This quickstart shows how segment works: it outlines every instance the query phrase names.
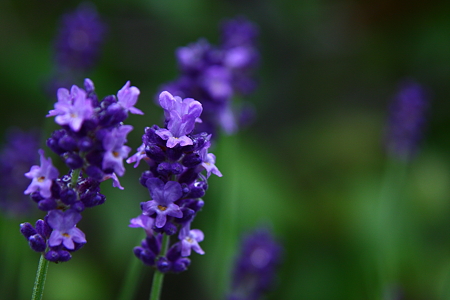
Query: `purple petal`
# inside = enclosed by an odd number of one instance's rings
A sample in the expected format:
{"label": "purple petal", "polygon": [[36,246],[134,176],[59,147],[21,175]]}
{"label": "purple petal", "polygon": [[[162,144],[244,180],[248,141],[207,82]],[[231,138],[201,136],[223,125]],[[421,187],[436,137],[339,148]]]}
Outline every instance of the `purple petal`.
{"label": "purple petal", "polygon": [[[62,240],[63,244],[66,248],[71,250],[74,249],[74,243],[71,236],[64,236]],[[63,233],[66,235],[67,235],[67,233]]]}
{"label": "purple petal", "polygon": [[197,229],[194,229],[190,231],[193,235],[196,241],[199,242],[200,242],[204,240],[204,234],[201,230]]}
{"label": "purple petal", "polygon": [[178,218],[182,218],[183,216],[183,214],[181,210],[178,205],[172,203],[168,205],[166,210],[165,213],[170,216]]}
{"label": "purple petal", "polygon": [[164,183],[161,179],[157,178],[150,178],[146,180],[146,185],[149,190],[152,199],[159,203],[164,202]]}
{"label": "purple petal", "polygon": [[161,228],[165,225],[167,216],[166,217],[166,213],[161,213],[157,212],[156,220],[155,225],[157,228]]}
{"label": "purple petal", "polygon": [[73,241],[79,243],[86,243],[85,235],[79,228],[75,227],[70,230],[70,234],[72,238]]}
{"label": "purple petal", "polygon": [[165,200],[166,203],[171,203],[179,199],[182,195],[182,190],[181,185],[177,182],[173,181],[169,181],[165,184],[164,189],[164,191],[163,196]]}

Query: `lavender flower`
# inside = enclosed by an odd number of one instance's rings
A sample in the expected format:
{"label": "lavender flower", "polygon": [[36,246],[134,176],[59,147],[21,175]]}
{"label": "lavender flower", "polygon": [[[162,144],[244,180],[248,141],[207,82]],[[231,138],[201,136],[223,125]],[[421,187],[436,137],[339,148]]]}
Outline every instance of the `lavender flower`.
{"label": "lavender flower", "polygon": [[417,151],[418,145],[422,137],[422,133],[425,121],[425,112],[428,105],[424,89],[417,82],[408,81],[400,84],[399,90],[390,106],[390,113],[386,137],[386,148],[391,156],[404,160],[410,160]]}
{"label": "lavender flower", "polygon": [[36,223],[36,229],[28,223],[22,223],[21,231],[34,251],[45,252],[45,259],[55,262],[67,261],[72,258],[70,253],[82,247],[86,242],[84,233],[76,227],[81,218],[81,213],[86,208],[103,204],[106,199],[100,192],[100,182],[112,178],[113,186],[123,189],[116,175],[122,176],[125,171],[123,163],[131,149],[125,145],[127,134],[132,130],[132,126],[122,124],[130,112],[140,111],[135,106],[139,90],[135,87],[130,87],[129,81],[118,93],[118,97],[108,96],[99,101],[95,92],[93,82],[89,79],[85,79],[85,90],[73,85],[70,91],[61,87],[58,91],[58,101],[55,105],[55,109],[50,111],[47,117],[54,116],[57,124],[61,125],[61,129],[56,130],[47,141],[49,148],[62,158],[69,169],[68,174],[58,178],[58,171],[52,164],[50,159],[45,159],[43,150],[39,150],[41,158],[41,166],[33,166],[29,172],[24,175],[33,180],[25,191],[37,204],[39,209],[47,212],[47,216]]}
{"label": "lavender flower", "polygon": [[102,44],[104,40],[106,32],[106,26],[101,20],[93,3],[84,2],[73,11],[63,15],[58,25],[58,32],[54,42],[54,69],[49,89],[51,94],[59,87],[69,87],[71,82],[80,80],[90,72],[98,61]]}
{"label": "lavender flower", "polygon": [[205,253],[201,248],[198,243],[199,242],[203,241],[204,237],[204,235],[202,231],[197,229],[192,229],[194,230],[190,230],[188,235],[183,238],[181,242],[181,256],[185,257],[190,256],[191,252],[191,249],[198,253],[199,254],[203,254]]}
{"label": "lavender flower", "polygon": [[84,121],[92,118],[93,113],[93,109],[92,104],[90,99],[86,98],[86,92],[74,85],[72,87],[70,92],[64,88],[60,88],[57,93],[58,101],[55,105],[55,109],[50,111],[47,117],[56,116],[55,120],[57,124],[62,125],[69,125],[73,131],[78,132],[80,129]]}
{"label": "lavender flower", "polygon": [[59,173],[57,169],[53,166],[51,158],[46,159],[44,156],[44,152],[41,148],[39,151],[41,166],[32,166],[29,172],[24,174],[26,177],[32,179],[32,182],[24,192],[24,194],[29,194],[39,190],[40,195],[45,198],[49,198],[51,195],[51,190],[52,181],[58,177]]}
{"label": "lavender flower", "polygon": [[103,145],[105,152],[102,165],[103,169],[107,169],[110,168],[121,177],[124,174],[125,170],[123,163],[123,159],[127,158],[131,148],[123,144],[127,141],[126,138],[127,134],[134,128],[130,125],[124,125],[113,129],[105,135],[103,141]]}
{"label": "lavender flower", "polygon": [[137,101],[138,97],[140,93],[139,89],[135,87],[134,86],[130,87],[130,82],[129,80],[117,94],[118,102],[119,106],[120,105],[127,111],[129,111],[134,114],[138,114],[143,115],[142,111],[134,107]]}
{"label": "lavender flower", "polygon": [[186,136],[194,130],[195,123],[199,118],[202,111],[202,107],[200,103],[191,98],[187,98],[183,100],[179,97],[173,97],[168,91],[163,91],[160,95],[160,105],[164,108],[167,122],[167,129],[158,129],[156,132],[163,140],[167,140],[166,147],[172,148],[179,144],[181,146],[192,145],[192,140]]}
{"label": "lavender flower", "polygon": [[53,230],[49,238],[49,246],[53,247],[58,246],[62,243],[68,250],[73,250],[75,246],[74,242],[81,243],[86,243],[85,234],[81,230],[76,227],[76,225],[81,219],[81,215],[75,210],[70,209],[63,212],[59,210],[53,210],[49,212],[47,221],[50,226]]}
{"label": "lavender flower", "polygon": [[[147,127],[142,139],[143,143],[137,150],[138,152],[127,160],[128,163],[135,163],[136,168],[142,159],[147,163],[149,169],[143,173],[140,179],[141,184],[149,190],[152,200],[141,203],[142,214],[130,221],[130,227],[143,227],[147,236],[140,246],[134,248],[134,253],[143,263],[154,267],[161,272],[184,272],[190,264],[189,256],[193,250],[200,254],[205,254],[199,244],[204,238],[203,232],[198,229],[190,229],[197,212],[203,207],[204,203],[202,199],[208,186],[207,180],[211,173],[222,176],[220,172],[215,165],[215,156],[207,151],[210,146],[211,134],[204,133],[194,134],[194,125],[201,123],[200,115],[202,111],[202,105],[196,100],[189,98],[183,100],[164,90],[160,95],[159,102],[164,111],[165,119],[165,129],[158,126]],[[161,245],[164,235],[173,236],[178,232],[178,240],[173,243],[165,254]],[[202,174],[206,170],[207,175]]]}
{"label": "lavender flower", "polygon": [[0,170],[1,174],[8,174],[8,176],[0,176],[0,211],[10,216],[23,216],[30,212],[33,204],[29,200],[29,196],[25,196],[23,192],[27,187],[30,182],[22,175],[29,170],[30,166],[38,163],[36,155],[38,147],[39,134],[35,131],[23,131],[17,128],[9,128],[6,133],[6,140],[0,152]]}
{"label": "lavender flower", "polygon": [[266,228],[258,228],[243,237],[238,255],[235,262],[233,273],[231,290],[227,299],[232,300],[254,300],[258,299],[273,286],[276,269],[280,262],[282,248],[274,239],[270,231]]}
{"label": "lavender flower", "polygon": [[220,127],[228,134],[235,132],[241,123],[246,123],[239,116],[245,115],[235,109],[231,102],[233,97],[239,94],[247,95],[253,91],[256,85],[251,75],[259,62],[259,55],[255,45],[258,32],[256,26],[243,18],[238,18],[224,23],[222,27],[222,43],[218,46],[210,45],[205,39],[201,39],[197,42],[177,49],[176,54],[180,75],[177,79],[163,86],[162,89],[182,97],[194,98],[203,105],[202,123],[196,129],[195,133],[204,132],[210,132],[214,137]]}
{"label": "lavender flower", "polygon": [[182,196],[182,192],[181,185],[177,182],[173,181],[169,181],[164,184],[164,182],[158,178],[149,178],[146,183],[147,186],[153,199],[153,200],[147,202],[141,203],[141,207],[144,215],[152,215],[156,213],[156,219],[155,226],[159,228],[163,227],[165,225],[167,216],[173,216],[171,217],[181,218],[183,215],[178,205],[172,203],[177,200]]}

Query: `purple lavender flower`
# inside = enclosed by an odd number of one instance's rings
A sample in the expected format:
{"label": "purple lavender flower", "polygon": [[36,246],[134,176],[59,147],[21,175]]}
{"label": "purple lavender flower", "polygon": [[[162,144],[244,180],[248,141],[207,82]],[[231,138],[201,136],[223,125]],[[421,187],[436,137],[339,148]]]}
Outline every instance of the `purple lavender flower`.
{"label": "purple lavender flower", "polygon": [[142,111],[134,107],[137,101],[138,97],[140,93],[139,89],[135,87],[134,86],[130,87],[130,81],[127,81],[127,82],[123,87],[118,93],[117,96],[118,100],[118,104],[122,106],[126,111],[129,111],[134,114],[138,114],[143,115]]}
{"label": "purple lavender flower", "polygon": [[168,91],[163,91],[160,95],[160,104],[164,109],[167,123],[167,129],[160,129],[155,132],[164,140],[167,140],[167,147],[172,148],[179,144],[181,146],[192,145],[192,140],[186,135],[193,131],[195,124],[202,112],[202,107],[200,103],[191,98],[187,98],[183,100],[179,97],[173,97]]}
{"label": "purple lavender flower", "polygon": [[[222,43],[218,46],[210,45],[206,40],[202,39],[185,47],[178,48],[176,53],[180,74],[178,78],[162,87],[162,90],[184,97],[193,98],[200,102],[203,107],[202,124],[196,127],[196,132],[209,132],[215,136],[219,128],[223,129],[228,135],[234,133],[240,125],[245,124],[247,120],[241,120],[238,115],[242,115],[231,102],[234,97],[239,94],[247,95],[254,90],[256,84],[252,74],[259,61],[259,56],[256,46],[256,38],[259,32],[254,24],[242,18],[224,22],[222,30]],[[166,118],[169,118],[166,111]],[[169,135],[163,137],[167,139]]]}
{"label": "purple lavender flower", "polygon": [[78,7],[75,11],[64,15],[61,20],[58,34],[55,41],[55,60],[60,69],[79,70],[86,71],[91,69],[98,59],[101,46],[103,42],[106,30],[106,26],[100,19],[94,5],[90,3],[84,3]]}
{"label": "purple lavender flower", "polygon": [[[94,83],[89,79],[84,79],[85,90],[74,85],[70,92],[62,87],[58,91],[58,101],[55,105],[55,109],[50,111],[48,116],[56,116],[55,120],[62,128],[53,132],[51,136],[47,141],[49,148],[61,157],[70,170],[68,174],[58,178],[58,171],[52,165],[50,159],[46,160],[42,150],[39,151],[41,158],[41,166],[34,166],[25,175],[33,180],[25,192],[37,203],[38,208],[48,213],[44,221],[36,223],[36,234],[30,235],[30,225],[22,226],[22,232],[27,239],[30,246],[35,251],[42,252],[47,260],[55,262],[68,261],[72,257],[70,253],[81,248],[86,242],[84,233],[74,225],[81,219],[80,213],[87,208],[101,205],[106,201],[106,197],[100,193],[100,182],[111,179],[115,188],[123,189],[116,175],[122,176],[125,171],[122,159],[126,159],[131,148],[125,145],[127,135],[134,127],[122,123],[127,118],[128,112],[137,113],[141,112],[135,106],[140,91],[135,87],[131,87],[128,81],[117,94],[117,98],[113,95],[107,96],[99,101],[94,89]],[[47,231],[38,229],[44,227],[51,228]]]}
{"label": "purple lavender flower", "polygon": [[130,220],[130,222],[129,227],[136,228],[140,227],[144,229],[147,235],[151,236],[152,234],[153,236],[153,231],[152,229],[154,225],[155,221],[156,220],[152,218],[147,215],[142,214],[137,217]]}
{"label": "purple lavender flower", "polygon": [[252,232],[248,233],[242,240],[238,256],[236,260],[233,273],[231,291],[227,299],[253,300],[260,299],[262,295],[270,289],[273,285],[276,269],[280,262],[282,248],[274,239],[270,231],[266,228],[258,228]]}
{"label": "purple lavender flower", "polygon": [[92,118],[93,114],[93,109],[92,105],[91,100],[86,98],[86,92],[75,85],[73,85],[70,92],[64,88],[60,88],[57,93],[58,97],[58,102],[54,104],[56,109],[49,111],[48,117],[56,116],[55,120],[57,124],[62,125],[69,125],[75,132],[79,131],[84,121]]}
{"label": "purple lavender flower", "polygon": [[407,81],[400,84],[399,90],[394,100],[391,104],[386,139],[386,145],[387,151],[393,156],[405,160],[409,160],[417,151],[418,145],[422,137],[422,133],[425,121],[425,114],[428,103],[426,97],[424,89],[418,83],[411,81]]}
{"label": "purple lavender flower", "polygon": [[38,190],[42,197],[47,198],[51,196],[51,191],[52,181],[58,177],[59,173],[57,169],[53,166],[51,158],[46,159],[44,156],[44,152],[41,148],[39,151],[40,157],[40,166],[35,165],[31,167],[30,171],[24,174],[27,178],[32,179],[32,182],[24,192],[24,194],[30,194]]}
{"label": "purple lavender flower", "polygon": [[28,179],[24,178],[24,173],[28,171],[31,165],[35,165],[38,161],[36,154],[39,142],[39,136],[38,132],[33,130],[29,131],[23,131],[17,128],[9,128],[6,133],[6,140],[0,152],[0,173],[9,175],[0,177],[0,211],[10,216],[23,216],[30,212],[32,208],[32,203],[29,198],[29,196],[25,196],[23,192],[29,184]]}
{"label": "purple lavender flower", "polygon": [[222,174],[215,165],[216,158],[214,154],[212,153],[208,153],[208,148],[204,148],[200,151],[200,155],[202,160],[201,166],[207,171],[207,178],[209,178],[211,174],[212,173],[219,177],[222,177]]}
{"label": "purple lavender flower", "polygon": [[190,256],[191,252],[191,249],[198,253],[202,255],[206,253],[201,249],[201,248],[198,243],[204,240],[204,235],[202,231],[198,229],[194,229],[189,231],[188,235],[185,236],[181,241],[181,256],[185,257]]}
{"label": "purple lavender flower", "polygon": [[130,147],[123,145],[127,141],[126,138],[127,134],[134,128],[130,125],[124,125],[117,128],[112,129],[109,133],[107,133],[103,140],[103,145],[105,152],[102,165],[103,169],[111,168],[116,173],[120,176],[124,175],[125,169],[123,163],[123,159],[128,157],[129,152],[132,151]]}
{"label": "purple lavender flower", "polygon": [[81,219],[81,215],[74,210],[69,210],[63,211],[57,210],[53,210],[49,212],[47,221],[50,226],[53,230],[50,236],[49,241],[49,246],[53,247],[62,244],[69,250],[73,250],[75,246],[74,242],[79,243],[86,243],[85,234],[81,230],[76,227],[76,225]]}
{"label": "purple lavender flower", "polygon": [[139,164],[142,159],[147,160],[148,160],[148,158],[145,151],[145,144],[143,144],[137,148],[137,152],[126,160],[127,163],[135,163],[134,168],[138,167]]}
{"label": "purple lavender flower", "polygon": [[74,11],[64,14],[59,21],[57,34],[55,38],[53,50],[54,54],[54,70],[47,88],[50,95],[53,96],[53,93],[60,87],[69,87],[72,82],[79,81],[91,71],[99,59],[101,49],[107,30],[106,24],[102,22],[93,3],[84,2],[80,5]]}
{"label": "purple lavender flower", "polygon": [[[161,128],[156,125],[146,128],[142,139],[143,143],[137,150],[138,152],[127,160],[128,163],[135,163],[135,168],[143,158],[148,164],[149,170],[143,172],[139,182],[149,189],[152,200],[141,203],[142,214],[131,221],[130,227],[141,227],[145,229],[147,237],[140,246],[134,248],[134,253],[143,263],[154,267],[160,272],[173,272],[177,273],[185,271],[190,264],[189,256],[193,250],[200,254],[205,254],[198,243],[204,239],[203,233],[197,229],[191,230],[191,225],[196,215],[204,205],[203,197],[208,186],[207,180],[211,173],[221,176],[220,172],[215,165],[215,156],[207,151],[210,146],[211,134],[204,133],[194,134],[194,126],[201,123],[200,116],[203,110],[199,102],[190,98],[182,99],[166,91],[160,93],[159,102],[164,111],[165,119],[165,127]],[[178,241],[174,242],[166,253],[161,253],[161,243],[164,235],[175,236],[178,231]]]}
{"label": "purple lavender flower", "polygon": [[122,187],[119,180],[116,174],[114,173],[111,174],[106,174],[101,181],[105,181],[106,180],[111,179],[113,183],[113,187],[116,187],[122,190],[124,189],[123,185]]}
{"label": "purple lavender flower", "polygon": [[155,213],[157,214],[156,219],[155,226],[159,228],[163,227],[166,223],[167,216],[172,216],[180,219],[183,215],[178,205],[172,203],[177,200],[182,196],[182,192],[181,185],[177,182],[173,181],[169,181],[165,183],[161,180],[157,178],[149,178],[146,184],[150,192],[150,194],[153,200],[141,203],[144,215],[151,215]]}

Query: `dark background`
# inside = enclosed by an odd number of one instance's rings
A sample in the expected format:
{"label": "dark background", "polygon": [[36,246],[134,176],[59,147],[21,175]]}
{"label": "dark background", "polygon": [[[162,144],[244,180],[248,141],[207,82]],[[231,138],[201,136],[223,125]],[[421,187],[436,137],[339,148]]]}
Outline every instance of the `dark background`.
{"label": "dark background", "polygon": [[[158,86],[177,77],[174,50],[204,37],[214,44],[219,42],[219,22],[243,14],[260,28],[259,47],[262,59],[258,73],[259,87],[248,99],[256,108],[257,118],[251,126],[231,137],[223,136],[214,150],[223,178],[211,177],[203,210],[195,221],[195,227],[205,231],[204,256],[193,254],[190,270],[181,275],[166,275],[162,299],[222,299],[229,280],[229,267],[240,234],[260,224],[271,224],[274,233],[285,248],[283,263],[279,270],[275,289],[267,299],[382,299],[382,292],[388,289],[401,291],[405,299],[450,299],[450,265],[449,219],[450,169],[449,151],[450,39],[450,1],[294,1],[255,1],[158,0],[108,1],[93,2],[109,29],[100,60],[93,72],[85,75],[94,81],[99,96],[115,94],[128,79],[142,91],[137,105],[146,116],[133,115],[126,121],[136,129],[129,135],[128,145],[134,149],[139,146],[144,127],[161,123],[162,110],[153,103]],[[61,14],[75,10],[79,1],[23,1],[1,0],[0,6],[0,129],[16,126],[24,129],[43,128],[46,136],[57,126],[45,116],[56,100],[43,93],[43,86],[52,71],[52,46]],[[108,181],[101,186],[107,197],[107,204],[84,212],[79,227],[86,233],[88,244],[67,263],[50,266],[44,299],[114,299],[141,232],[127,227],[129,219],[139,215],[139,202],[150,200],[148,192],[136,181],[143,169],[127,166],[127,173],[121,180],[124,191],[112,189]],[[390,241],[383,239],[376,207],[389,174],[388,159],[382,145],[389,101],[394,98],[399,82],[410,77],[427,88],[430,102],[425,137],[418,155],[411,163],[401,192],[403,219],[400,231],[409,238],[391,245],[399,254],[386,265],[396,271],[387,288],[383,283],[383,268],[377,262],[378,244]],[[44,217],[43,211],[18,219],[2,217],[0,256],[9,267],[0,267],[2,278],[9,278],[3,294],[12,299],[27,299],[30,295],[39,255],[30,250],[18,229],[19,223]],[[146,270],[137,299],[146,299],[150,290],[151,272]]]}

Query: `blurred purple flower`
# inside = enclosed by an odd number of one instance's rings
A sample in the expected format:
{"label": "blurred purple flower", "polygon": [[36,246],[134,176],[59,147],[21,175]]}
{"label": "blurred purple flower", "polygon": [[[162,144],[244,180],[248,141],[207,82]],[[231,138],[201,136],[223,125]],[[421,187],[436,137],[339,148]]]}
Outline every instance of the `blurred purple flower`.
{"label": "blurred purple flower", "polygon": [[62,16],[59,26],[59,31],[55,40],[54,48],[55,50],[55,60],[57,67],[64,70],[85,72],[91,69],[97,61],[100,53],[100,48],[103,43],[106,30],[106,25],[101,21],[99,16],[93,3],[86,2],[79,5],[77,9]]}
{"label": "blurred purple flower", "polygon": [[13,216],[21,216],[25,215],[30,211],[32,203],[29,198],[29,196],[25,196],[23,191],[27,188],[29,181],[24,177],[24,173],[28,171],[31,165],[35,165],[38,161],[36,154],[39,142],[39,135],[37,131],[22,131],[17,128],[9,128],[6,133],[6,140],[0,152],[0,173],[9,175],[0,177],[0,210],[4,213]]}
{"label": "blurred purple flower", "polygon": [[404,160],[410,160],[418,150],[418,145],[422,138],[425,121],[425,114],[428,106],[428,102],[423,87],[417,83],[412,81],[406,81],[400,84],[398,92],[390,105],[389,112],[389,116],[385,142],[388,153],[394,157]]}
{"label": "blurred purple flower", "polygon": [[280,263],[282,248],[280,244],[276,242],[271,232],[266,228],[258,228],[243,237],[237,259],[236,259],[233,273],[231,291],[227,299],[254,300],[260,299],[262,295],[270,289],[274,283],[275,273],[276,269]]}

